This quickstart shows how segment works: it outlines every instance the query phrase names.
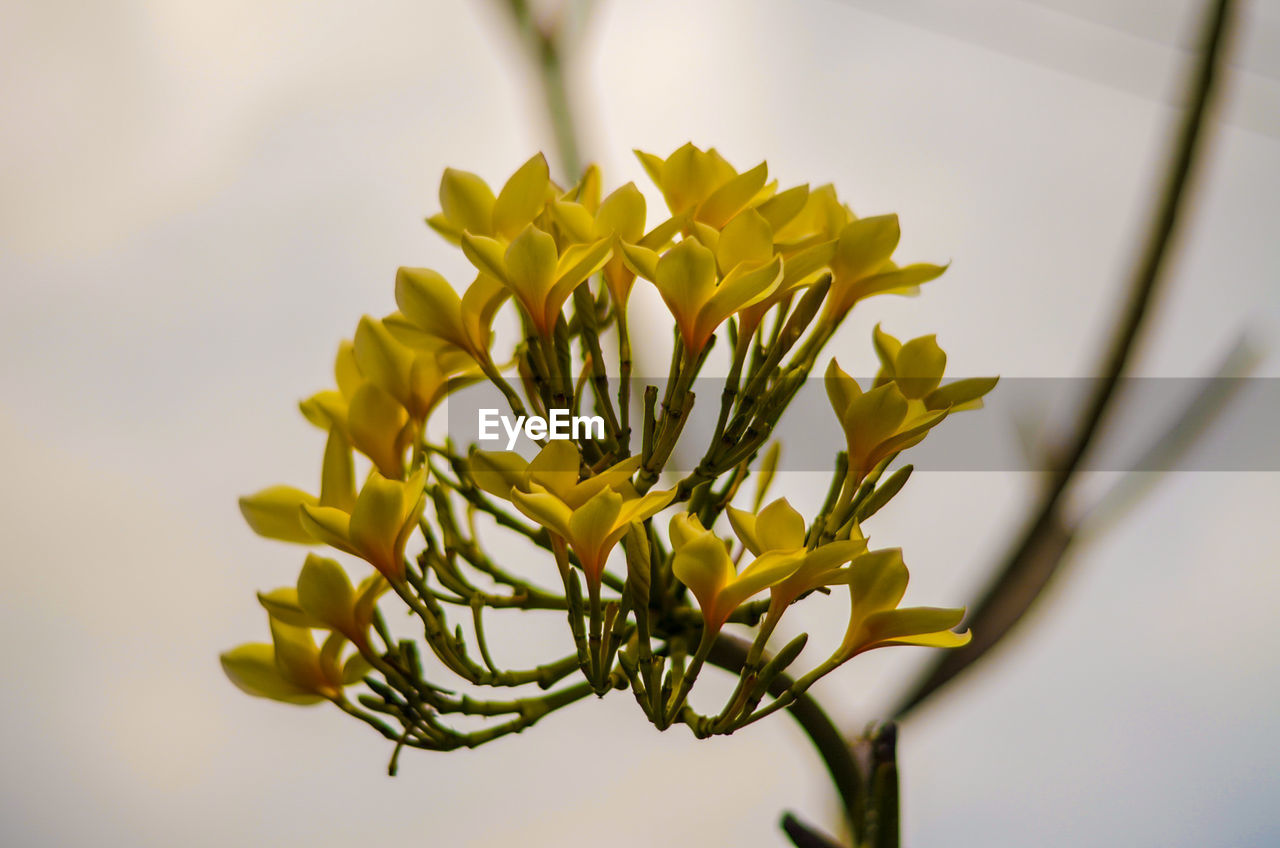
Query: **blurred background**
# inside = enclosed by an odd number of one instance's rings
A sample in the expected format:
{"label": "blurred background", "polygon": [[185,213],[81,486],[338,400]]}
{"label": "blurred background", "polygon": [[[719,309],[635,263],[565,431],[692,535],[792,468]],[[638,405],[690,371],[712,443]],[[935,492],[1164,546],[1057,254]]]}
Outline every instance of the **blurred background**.
{"label": "blurred background", "polygon": [[[783,717],[709,743],[651,729],[627,696],[575,705],[523,735],[469,753],[405,753],[399,778],[386,777],[387,744],[329,707],[304,710],[245,697],[222,677],[217,652],[267,633],[253,592],[293,582],[300,549],[257,539],[240,520],[235,497],[278,481],[313,487],[323,439],[296,414],[295,401],[329,384],[333,350],[362,314],[393,310],[393,272],[402,263],[458,271],[464,260],[424,226],[444,166],[467,168],[498,184],[535,150],[553,151],[544,105],[515,31],[496,2],[78,2],[0,3],[0,493],[0,634],[8,668],[0,688],[0,843],[9,846],[120,845],[649,845],[634,810],[659,811],[672,845],[785,845],[775,823],[784,807],[834,830],[836,798],[803,734]],[[880,298],[858,307],[835,348],[854,374],[873,369],[870,329],[877,320],[900,337],[937,332],[956,373],[1055,378],[1092,375],[1136,254],[1180,106],[1203,7],[1183,0],[803,0],[799,2],[600,2],[569,62],[587,156],[603,165],[607,187],[644,178],[631,147],[667,154],[685,141],[716,146],[741,167],[765,158],[783,183],[831,181],[859,214],[900,213],[903,258],[954,263],[918,300]],[[1280,650],[1280,473],[1168,473],[1119,522],[1078,542],[1063,578],[999,653],[911,716],[900,732],[905,842],[915,846],[1262,846],[1279,844]],[[1243,332],[1261,354],[1254,375],[1280,378],[1280,2],[1245,3],[1168,280],[1132,373],[1166,378],[1210,375]],[[906,547],[913,602],[960,606],[978,591],[1037,490],[1033,473],[920,473],[874,526],[876,541]],[[928,656],[914,647],[863,656],[815,690],[834,717],[852,732],[884,713]],[[844,607],[835,600],[813,613],[814,638],[836,639]],[[804,501],[814,480],[797,473],[781,480],[782,492]]]}

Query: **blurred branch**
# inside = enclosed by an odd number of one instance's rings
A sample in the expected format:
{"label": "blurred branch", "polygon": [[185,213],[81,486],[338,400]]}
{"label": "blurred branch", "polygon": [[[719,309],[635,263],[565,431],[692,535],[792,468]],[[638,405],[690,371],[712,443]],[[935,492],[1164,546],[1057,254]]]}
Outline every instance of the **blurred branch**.
{"label": "blurred branch", "polygon": [[1232,0],[1216,0],[1206,18],[1198,67],[1192,76],[1190,106],[1177,137],[1141,258],[1129,287],[1127,299],[1102,364],[1102,378],[1085,406],[1085,411],[1023,532],[1017,537],[986,593],[973,605],[968,621],[975,636],[967,647],[943,654],[929,664],[920,679],[911,687],[893,714],[901,718],[985,655],[1015,627],[1052,578],[1075,532],[1062,516],[1064,501],[1096,437],[1101,433],[1149,311],[1165,277],[1166,260],[1175,235],[1197,158],[1233,11]]}
{"label": "blurred branch", "polygon": [[1243,334],[1237,340],[1212,376],[1205,379],[1202,389],[1193,396],[1163,433],[1131,466],[1134,470],[1121,478],[1086,510],[1081,521],[1081,529],[1092,537],[1115,525],[1153,486],[1166,471],[1175,467],[1202,435],[1210,431],[1246,383],[1246,378],[1255,370],[1261,359],[1259,351]]}
{"label": "blurred branch", "polygon": [[564,16],[549,25],[542,24],[536,18],[528,0],[502,0],[502,4],[510,14],[519,34],[536,66],[556,146],[556,150],[563,177],[571,183],[576,179],[582,167],[580,138],[565,74],[564,66],[567,38]]}

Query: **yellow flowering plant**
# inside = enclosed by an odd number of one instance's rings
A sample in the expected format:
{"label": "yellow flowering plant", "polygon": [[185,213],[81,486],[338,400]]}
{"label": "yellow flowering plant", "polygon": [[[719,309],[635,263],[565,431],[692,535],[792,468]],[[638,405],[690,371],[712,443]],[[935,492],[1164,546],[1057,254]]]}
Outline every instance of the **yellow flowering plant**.
{"label": "yellow flowering plant", "polygon": [[[901,342],[877,327],[872,341],[882,366],[874,380],[862,385],[831,360],[819,371],[845,443],[833,446],[831,486],[821,508],[808,520],[783,497],[764,503],[786,444],[770,443],[776,427],[853,306],[876,293],[911,293],[943,272],[941,265],[895,263],[899,221],[892,215],[858,218],[829,186],[780,188],[764,163],[740,172],[716,152],[687,144],[666,157],[638,154],[667,208],[652,221],[642,192],[630,182],[606,194],[595,166],[568,188],[553,182],[541,154],[529,160],[496,192],[475,174],[446,169],[429,226],[464,254],[476,276],[451,282],[431,268],[401,267],[395,278],[396,313],[362,318],[334,361],[335,386],[301,402],[304,417],[327,434],[318,493],[276,485],[240,499],[245,520],[262,537],[329,549],[307,555],[296,584],[260,594],[273,641],[233,648],[221,658],[228,677],[249,694],[297,704],[330,702],[402,747],[441,750],[470,747],[519,731],[569,703],[626,689],[659,730],[683,723],[698,737],[732,733],[796,702],[812,684],[864,651],[894,644],[949,648],[966,644],[962,610],[901,606],[909,580],[900,549],[872,547],[863,525],[901,489],[912,469],[897,460],[955,412],[978,406],[994,379],[943,380],[947,358],[932,336]],[[525,427],[534,450],[486,450],[455,432],[438,439],[429,426],[442,404],[478,384],[496,390],[519,422],[589,410],[602,424],[583,433]],[[500,664],[485,635],[485,618],[511,610],[554,614],[568,621],[564,652],[532,668],[509,669]],[[628,305],[637,286],[652,286],[674,321],[667,380],[633,379]],[[847,589],[850,600],[847,634],[801,675],[791,671],[807,657],[802,604]],[[725,666],[738,680],[720,709],[701,713],[689,700],[706,664]],[[714,384],[720,398],[712,429],[689,426],[697,379]],[[507,534],[534,554],[503,564],[489,552],[496,534]],[[744,661],[729,664],[721,654],[727,632],[751,636]],[[725,378],[699,377],[719,342],[728,363]],[[770,644],[784,614],[802,633],[781,647]],[[393,633],[392,616],[413,621],[416,639]],[[508,344],[497,326],[510,319],[520,330]],[[753,498],[742,492],[754,474]]]}

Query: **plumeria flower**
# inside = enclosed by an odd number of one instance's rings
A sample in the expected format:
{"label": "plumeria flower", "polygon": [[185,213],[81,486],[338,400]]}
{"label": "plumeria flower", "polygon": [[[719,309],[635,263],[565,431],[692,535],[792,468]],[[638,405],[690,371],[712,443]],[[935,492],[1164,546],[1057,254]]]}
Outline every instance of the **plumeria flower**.
{"label": "plumeria flower", "polygon": [[220,658],[225,673],[236,686],[250,695],[301,705],[341,700],[343,688],[360,680],[369,670],[359,652],[351,655],[345,662],[341,660],[341,651],[347,640],[339,633],[333,634],[318,648],[310,629],[287,624],[271,616],[269,624],[273,643],[248,643],[223,653]]}
{"label": "plumeria flower", "polygon": [[768,197],[774,188],[766,186],[768,175],[766,162],[740,174],[714,149],[703,151],[688,142],[665,159],[640,151],[635,152],[648,174],[661,191],[673,216],[681,217],[719,230],[743,209]]}
{"label": "plumeria flower", "polygon": [[302,524],[316,540],[366,560],[392,582],[402,581],[405,573],[404,552],[408,538],[416,526],[424,501],[425,469],[420,469],[404,481],[388,480],[375,470],[369,476],[350,511],[324,506],[301,505]]}
{"label": "plumeria flower", "polygon": [[919,402],[927,410],[947,409],[953,412],[982,408],[982,397],[992,390],[998,382],[998,378],[967,378],[940,385],[946,363],[946,353],[938,346],[934,335],[913,339],[904,344],[877,326],[873,330],[873,342],[882,366],[874,382],[878,386],[891,381],[897,384],[904,397]]}
{"label": "plumeria flower", "polygon": [[609,556],[616,545],[634,524],[648,519],[668,506],[675,496],[675,490],[653,491],[640,495],[627,483],[621,489],[603,488],[580,505],[574,506],[548,489],[533,482],[529,492],[512,490],[512,501],[521,512],[560,538],[572,549],[583,569],[589,587],[598,588]]}
{"label": "plumeria flower", "polygon": [[361,376],[388,394],[400,404],[419,428],[449,392],[468,380],[473,381],[478,378],[470,356],[461,351],[437,345],[433,349],[413,350],[398,341],[383,322],[365,316],[359,323],[352,346],[352,353]]}
{"label": "plumeria flower", "polygon": [[388,391],[362,374],[352,342],[344,341],[340,346],[335,362],[336,390],[321,391],[300,403],[299,407],[304,416],[317,427],[339,433],[353,446],[370,459],[385,477],[402,478],[405,470],[405,453],[416,438],[419,430],[405,406]]}
{"label": "plumeria flower", "polygon": [[478,487],[512,502],[523,513],[563,540],[572,548],[589,580],[598,585],[609,554],[633,523],[643,521],[665,508],[674,497],[674,491],[653,491],[640,496],[629,481],[640,464],[640,457],[631,457],[599,473],[580,479],[581,457],[575,444],[566,440],[552,440],[529,463],[514,452],[489,452],[474,450],[470,456],[469,474]]}
{"label": "plumeria flower", "polygon": [[[765,549],[740,571],[736,569],[725,543],[714,531],[704,528],[694,514],[680,514],[671,519],[669,530],[673,550],[672,572],[693,594],[697,600],[708,632],[718,632],[735,609],[754,595],[788,578],[801,566],[805,555],[803,547],[783,549]],[[766,519],[766,532],[773,532],[772,520]]]}
{"label": "plumeria flower", "polygon": [[846,437],[850,477],[856,483],[860,482],[880,461],[923,440],[931,428],[939,423],[947,414],[947,409],[929,410],[918,404],[913,407],[896,382],[891,381],[864,392],[855,380],[840,368],[834,358],[826,371],[825,379],[828,396]]}
{"label": "plumeria flower", "polygon": [[804,518],[783,498],[778,498],[755,514],[729,506],[728,516],[735,533],[749,552],[758,557],[768,552],[800,551],[804,557],[797,569],[785,579],[770,586],[770,619],[774,624],[788,606],[801,596],[819,588],[842,582],[842,566],[864,553],[867,547],[866,540],[860,537],[834,541],[806,551],[806,532]]}
{"label": "plumeria flower", "polygon": [[384,319],[385,326],[397,340],[414,349],[435,350],[443,346],[464,352],[481,365],[491,361],[492,324],[497,311],[510,296],[510,290],[498,280],[485,274],[479,274],[460,297],[444,277],[430,269],[401,267],[397,272],[395,294],[399,311]]}
{"label": "plumeria flower", "polygon": [[900,238],[898,216],[890,214],[852,220],[840,230],[830,262],[833,279],[826,311],[829,320],[839,320],[859,301],[876,294],[889,293],[912,295],[917,293],[920,285],[935,279],[945,272],[946,267],[927,263],[919,263],[901,267],[890,260]]}
{"label": "plumeria flower", "polygon": [[623,245],[625,259],[631,269],[654,284],[676,320],[686,350],[695,356],[703,350],[718,327],[733,314],[762,301],[774,292],[782,277],[782,260],[772,255],[759,261],[742,261],[742,254],[735,252],[728,254],[738,261],[730,272],[720,277],[716,255],[696,238],[685,238],[661,256],[645,247]]}
{"label": "plumeria flower", "polygon": [[505,500],[511,500],[513,491],[529,493],[534,485],[541,487],[576,509],[604,489],[621,489],[641,465],[641,456],[630,457],[597,474],[581,477],[581,456],[576,445],[570,440],[550,440],[530,462],[513,451],[486,451],[475,449],[471,451],[468,467],[469,476],[478,487]]}
{"label": "plumeria flower", "polygon": [[285,587],[259,595],[260,602],[272,617],[290,626],[327,629],[341,634],[356,645],[368,647],[368,631],[373,619],[376,601],[390,586],[380,573],[371,574],[354,587],[345,571],[335,560],[308,554],[295,587]]}
{"label": "plumeria flower", "polygon": [[481,273],[497,279],[509,289],[523,308],[537,331],[545,337],[549,337],[561,315],[561,310],[575,288],[604,265],[611,250],[610,238],[601,238],[589,244],[573,244],[560,253],[553,236],[530,223],[507,246],[497,239],[464,233],[462,237],[463,251]]}
{"label": "plumeria flower", "polygon": [[460,243],[464,233],[493,238],[503,242],[511,241],[543,212],[547,203],[555,197],[556,191],[550,180],[546,159],[540,152],[523,164],[506,183],[496,197],[483,179],[474,174],[447,168],[441,180],[439,195],[442,212],[429,218],[426,223],[454,244]]}
{"label": "plumeria flower", "polygon": [[832,659],[843,661],[868,650],[891,645],[912,645],[941,648],[956,648],[967,644],[971,637],[969,632],[956,633],[952,629],[962,621],[965,610],[924,607],[898,608],[907,587],[909,576],[899,548],[871,552],[858,558],[848,570],[846,578],[850,589],[851,613],[846,635]]}

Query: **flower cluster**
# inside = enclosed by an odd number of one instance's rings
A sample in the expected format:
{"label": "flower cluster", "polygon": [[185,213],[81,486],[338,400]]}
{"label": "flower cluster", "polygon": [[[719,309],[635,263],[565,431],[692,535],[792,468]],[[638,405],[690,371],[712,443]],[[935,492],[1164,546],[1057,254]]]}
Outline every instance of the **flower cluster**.
{"label": "flower cluster", "polygon": [[[301,412],[327,435],[318,494],[283,485],[240,499],[245,520],[262,537],[332,549],[349,563],[308,553],[296,585],[260,595],[273,642],[244,645],[222,655],[227,675],[250,694],[293,703],[331,702],[402,746],[441,750],[474,746],[520,730],[576,699],[627,689],[659,730],[681,722],[699,736],[730,733],[788,705],[817,680],[863,651],[889,645],[960,646],[962,610],[900,606],[908,584],[900,549],[871,547],[863,525],[901,489],[912,467],[890,468],[952,412],[979,406],[995,379],[943,380],[946,357],[932,336],[901,342],[877,328],[873,339],[882,369],[865,387],[830,361],[824,383],[846,443],[833,446],[834,470],[826,502],[810,521],[781,497],[765,504],[782,449],[770,435],[851,308],[872,294],[908,294],[945,271],[937,264],[896,265],[897,216],[856,217],[829,186],[780,188],[763,163],[740,173],[717,153],[688,144],[666,157],[637,154],[667,208],[651,217],[645,195],[631,182],[605,195],[596,167],[567,189],[553,182],[541,154],[522,165],[496,193],[476,174],[446,169],[430,227],[463,252],[476,274],[456,286],[429,268],[400,268],[395,279],[396,313],[365,318],[337,349],[335,386],[301,402]],[[604,419],[605,432],[569,439],[542,439],[534,456],[432,439],[427,423],[446,397],[477,382],[497,388],[515,416],[588,408]],[[485,616],[512,609],[565,616],[573,651],[533,668],[509,670],[496,663],[485,636]],[[769,644],[781,618],[806,597],[848,591],[850,610],[844,639],[803,674],[791,675],[808,641],[804,634],[774,651]],[[633,379],[629,300],[638,285],[653,286],[675,321],[667,380]],[[701,714],[688,702],[696,679],[732,630],[754,637],[730,699],[715,713]],[[695,379],[722,337],[728,365],[713,433],[688,428]],[[495,561],[480,537],[507,533],[534,552],[517,567]],[[420,638],[393,636],[379,599],[413,616]],[[498,346],[494,322],[504,314],[519,322],[514,344]],[[685,473],[671,467],[677,447],[701,458]],[[489,717],[463,730],[447,719],[456,714]],[[484,690],[521,688],[514,698],[490,699]],[[362,561],[365,577],[354,586],[346,568]]]}

